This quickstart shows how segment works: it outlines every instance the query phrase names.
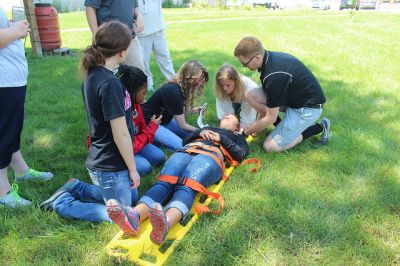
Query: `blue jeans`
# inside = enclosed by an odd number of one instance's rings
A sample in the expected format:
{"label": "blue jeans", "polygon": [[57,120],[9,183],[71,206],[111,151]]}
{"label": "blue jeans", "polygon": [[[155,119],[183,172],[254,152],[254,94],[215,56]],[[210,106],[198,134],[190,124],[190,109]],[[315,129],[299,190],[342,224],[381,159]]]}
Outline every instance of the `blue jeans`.
{"label": "blue jeans", "polygon": [[165,147],[169,149],[174,151],[182,148],[183,147],[182,143],[182,139],[177,135],[165,127],[161,125],[160,125],[155,133],[154,138],[154,143],[158,146]]}
{"label": "blue jeans", "polygon": [[115,199],[119,201],[122,205],[132,206],[132,201],[136,202],[138,197],[138,193],[137,189],[130,190],[131,182],[128,170],[121,171],[119,172],[95,171],[88,169],[89,174],[92,180],[93,184],[98,185],[102,190],[103,198],[106,203],[109,199]]}
{"label": "blue jeans", "polygon": [[135,159],[136,167],[137,170],[140,175],[145,175],[151,172],[152,168],[153,165],[157,165],[161,164],[165,162],[165,155],[163,151],[154,145],[150,143],[149,143],[134,155]]}
{"label": "blue jeans", "polygon": [[161,126],[163,126],[180,137],[182,139],[186,137],[190,132],[184,130],[180,128],[175,119],[173,119],[168,123]]}
{"label": "blue jeans", "polygon": [[[183,152],[175,152],[166,163],[160,174],[189,178],[195,180],[204,186],[207,187],[219,181],[222,174],[222,172],[219,166],[212,157],[201,154],[193,155]],[[194,198],[197,192],[188,187],[178,184],[170,184],[166,182],[157,181],[155,185],[148,190],[141,198],[139,202],[143,203],[150,207],[151,207],[154,202],[158,202],[164,205],[171,196],[171,199],[165,209],[168,209],[174,207],[181,211],[184,218],[186,216],[193,204]]]}
{"label": "blue jeans", "polygon": [[102,189],[98,186],[86,183],[76,180],[74,184],[64,193],[57,198],[52,205],[53,208],[56,213],[65,218],[70,218],[94,222],[112,222],[107,213],[106,206],[104,203]]}

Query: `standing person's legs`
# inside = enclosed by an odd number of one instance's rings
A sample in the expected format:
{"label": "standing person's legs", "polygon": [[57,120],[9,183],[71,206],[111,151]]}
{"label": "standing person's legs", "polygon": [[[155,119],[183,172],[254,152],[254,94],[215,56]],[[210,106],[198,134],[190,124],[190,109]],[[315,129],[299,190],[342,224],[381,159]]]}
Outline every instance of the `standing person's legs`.
{"label": "standing person's legs", "polygon": [[10,164],[16,173],[22,174],[28,171],[28,167],[19,151],[20,149],[20,138],[23,127],[24,117],[24,105],[26,93],[26,86],[13,88],[1,88],[0,91],[0,164],[1,168],[8,167]]}
{"label": "standing person's legs", "polygon": [[154,143],[159,146],[165,146],[165,147],[174,151],[183,147],[182,143],[182,139],[174,133],[165,127],[161,125],[160,125],[155,133],[154,138]]}
{"label": "standing person's legs", "polygon": [[133,38],[130,45],[128,49],[128,55],[125,61],[126,64],[130,66],[134,66],[140,68],[143,72],[145,68],[144,67],[143,61],[142,50],[137,36],[134,37],[136,38]]}
{"label": "standing person's legs", "polygon": [[303,108],[296,109],[290,108],[286,108],[286,113],[284,118],[274,129],[265,141],[263,145],[264,149],[268,152],[277,152],[290,149],[297,145],[303,141],[303,137],[302,133],[307,129],[315,124],[322,112],[322,109],[318,109],[308,108]]}
{"label": "standing person's legs", "polygon": [[167,80],[170,80],[174,75],[175,77],[175,72],[168,48],[164,29],[153,34],[154,38],[153,52],[157,63],[162,73]]}
{"label": "standing person's legs", "polygon": [[7,172],[7,167],[0,169],[0,198],[10,191],[11,187],[11,186],[8,179]]}
{"label": "standing person's legs", "polygon": [[190,132],[184,130],[180,128],[175,119],[173,119],[167,124],[162,125],[177,135],[182,139],[186,137]]}
{"label": "standing person's legs", "polygon": [[138,38],[141,46],[143,59],[144,68],[144,72],[146,75],[148,79],[148,87],[150,91],[153,87],[153,76],[150,69],[150,63],[151,55],[153,48],[153,42],[154,34],[151,34],[146,36],[140,37]]}

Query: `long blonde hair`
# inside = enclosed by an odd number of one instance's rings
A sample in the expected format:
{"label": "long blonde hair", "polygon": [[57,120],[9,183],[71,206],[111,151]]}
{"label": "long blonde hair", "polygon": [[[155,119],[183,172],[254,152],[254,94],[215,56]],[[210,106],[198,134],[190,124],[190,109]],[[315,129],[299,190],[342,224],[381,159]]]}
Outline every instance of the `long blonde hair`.
{"label": "long blonde hair", "polygon": [[[208,82],[209,78],[207,69],[200,63],[196,60],[189,60],[182,65],[178,71],[175,77],[172,78],[169,82],[178,84],[179,85],[184,96],[184,104],[185,110],[189,110],[193,107],[195,99],[199,98],[203,93],[204,85]],[[202,76],[204,80],[204,84],[200,87],[196,89],[196,86],[191,86],[190,82],[191,78],[196,77]]]}
{"label": "long blonde hair", "polygon": [[[216,74],[215,83],[214,89],[216,97],[220,99],[228,99],[228,98],[236,102],[240,102],[243,100],[245,92],[243,80],[242,82],[241,77],[234,66],[227,64],[223,64]],[[220,84],[220,80],[231,80],[235,82],[235,88],[231,94],[231,95],[227,94],[223,89]]]}

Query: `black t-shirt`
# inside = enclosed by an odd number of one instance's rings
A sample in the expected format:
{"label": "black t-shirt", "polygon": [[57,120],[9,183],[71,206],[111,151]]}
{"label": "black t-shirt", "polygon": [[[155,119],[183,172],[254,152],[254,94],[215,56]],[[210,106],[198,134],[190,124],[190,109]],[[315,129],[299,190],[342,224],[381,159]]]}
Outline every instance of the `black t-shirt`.
{"label": "black t-shirt", "polygon": [[142,111],[147,125],[151,119],[153,115],[159,116],[162,112],[163,118],[162,116],[161,124],[167,124],[172,120],[174,115],[180,115],[184,113],[184,96],[179,85],[175,83],[167,83],[154,92],[154,93],[147,102],[142,105]]}
{"label": "black t-shirt", "polygon": [[119,79],[114,76],[113,72],[103,67],[98,67],[89,73],[82,86],[82,91],[84,103],[86,111],[89,128],[89,133],[91,140],[86,164],[89,169],[94,170],[110,171],[112,172],[126,170],[127,167],[114,141],[110,124],[110,120],[125,116],[129,132],[132,139],[133,133],[133,124],[131,116],[131,111],[132,105],[129,95],[121,83]]}
{"label": "black t-shirt", "polygon": [[[182,140],[183,145],[187,145],[187,144],[195,141],[198,142],[202,142],[208,145],[216,146],[211,140],[199,139],[200,135],[199,134],[204,130],[210,130],[219,134],[220,138],[220,143],[228,152],[232,157],[235,161],[241,162],[250,152],[248,144],[244,136],[240,133],[225,129],[221,128],[211,127],[203,127],[192,132]],[[187,147],[184,147],[182,150],[184,151]]]}
{"label": "black t-shirt", "polygon": [[295,57],[286,53],[265,51],[263,64],[259,71],[261,71],[260,79],[261,79],[263,89],[266,93],[267,105],[270,108],[285,106],[292,108],[313,107],[318,104],[323,104],[326,100],[320,84],[308,68],[299,60]]}
{"label": "black t-shirt", "polygon": [[132,33],[132,38],[136,37],[135,36],[134,27],[135,20],[134,22],[134,9],[139,6],[136,0],[118,0],[120,1],[112,0],[85,0],[84,6],[93,7],[96,11],[97,24],[99,26],[105,22],[115,20],[119,21],[127,25],[130,29]]}

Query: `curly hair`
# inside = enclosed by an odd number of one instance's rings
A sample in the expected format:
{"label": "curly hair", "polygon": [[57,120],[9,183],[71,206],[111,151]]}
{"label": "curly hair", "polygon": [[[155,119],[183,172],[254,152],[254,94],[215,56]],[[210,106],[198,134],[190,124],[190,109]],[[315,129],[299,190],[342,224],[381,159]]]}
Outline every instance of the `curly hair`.
{"label": "curly hair", "polygon": [[[168,82],[175,83],[179,85],[184,96],[184,104],[185,110],[189,110],[193,107],[195,100],[199,98],[203,94],[203,90],[204,84],[208,83],[209,77],[208,72],[206,68],[202,64],[196,60],[190,60],[185,62],[178,71],[175,77],[174,77]],[[191,78],[200,78],[204,80],[204,83],[200,87],[192,85]]]}

